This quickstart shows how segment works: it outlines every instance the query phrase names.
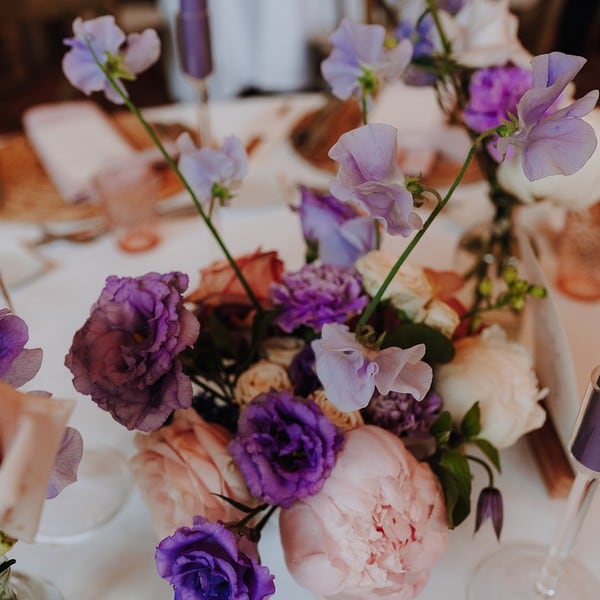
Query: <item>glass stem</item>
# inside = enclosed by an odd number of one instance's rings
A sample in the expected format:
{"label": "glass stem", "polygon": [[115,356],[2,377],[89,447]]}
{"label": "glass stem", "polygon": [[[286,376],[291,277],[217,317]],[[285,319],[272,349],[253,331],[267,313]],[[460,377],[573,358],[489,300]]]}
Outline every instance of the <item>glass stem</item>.
{"label": "glass stem", "polygon": [[564,515],[552,542],[540,575],[535,586],[536,598],[552,598],[556,596],[560,577],[563,568],[583,522],[595,492],[598,486],[598,479],[592,475],[579,471],[578,472],[569,495]]}
{"label": "glass stem", "polygon": [[208,82],[207,79],[195,79],[194,82],[197,90],[198,96],[197,116],[198,120],[198,130],[200,138],[200,147],[212,147],[212,137],[210,113],[209,96]]}

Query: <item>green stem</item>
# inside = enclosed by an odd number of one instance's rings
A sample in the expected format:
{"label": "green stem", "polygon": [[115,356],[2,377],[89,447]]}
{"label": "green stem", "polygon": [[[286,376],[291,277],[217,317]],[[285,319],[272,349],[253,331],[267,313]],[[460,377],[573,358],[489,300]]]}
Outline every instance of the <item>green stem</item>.
{"label": "green stem", "polygon": [[87,38],[86,43],[96,63],[106,76],[114,90],[117,92],[129,110],[133,113],[150,137],[153,142],[159,150],[170,169],[174,172],[185,188],[190,195],[197,210],[222,251],[244,289],[248,297],[256,310],[261,313],[262,308],[250,286],[226,246],[218,232],[206,214],[200,202],[189,184],[170,155],[166,150],[152,127],[145,119],[137,107],[122,90],[100,60],[99,60]]}
{"label": "green stem", "polygon": [[441,24],[438,11],[437,4],[435,0],[427,0],[428,9],[434,21],[434,23],[438,32],[444,53],[446,57],[450,56],[451,52],[451,45]]}
{"label": "green stem", "polygon": [[432,223],[447,203],[460,183],[473,157],[482,141],[488,136],[496,132],[496,128],[492,128],[481,133],[473,143],[461,168],[454,181],[443,198],[437,204],[425,222],[422,228],[415,234],[390,271],[378,290],[369,303],[362,314],[356,326],[356,331],[360,331],[366,324],[368,320],[381,300],[385,292],[400,268],[415,247],[424,235]]}
{"label": "green stem", "polygon": [[[226,402],[230,402],[230,399],[225,395],[225,391],[222,386],[218,386],[221,388],[221,393],[205,383],[195,375],[189,375],[190,379],[199,386],[211,394]],[[219,385],[219,382],[215,382],[215,384]]]}
{"label": "green stem", "polygon": [[464,454],[465,458],[474,462],[478,464],[483,467],[486,471],[488,475],[488,479],[489,487],[494,487],[494,475],[492,470],[487,463],[478,457],[472,455]]}
{"label": "green stem", "polygon": [[258,506],[250,512],[242,519],[236,524],[236,528],[242,529],[244,527],[258,514],[267,508],[269,505],[265,503]]}
{"label": "green stem", "polygon": [[368,124],[368,120],[367,99],[367,94],[364,89],[362,89],[361,94],[361,100],[360,102],[363,120],[364,125]]}
{"label": "green stem", "polygon": [[277,505],[273,505],[261,519],[257,525],[253,528],[256,532],[260,534],[261,531],[264,527],[268,521],[269,519],[278,507]]}

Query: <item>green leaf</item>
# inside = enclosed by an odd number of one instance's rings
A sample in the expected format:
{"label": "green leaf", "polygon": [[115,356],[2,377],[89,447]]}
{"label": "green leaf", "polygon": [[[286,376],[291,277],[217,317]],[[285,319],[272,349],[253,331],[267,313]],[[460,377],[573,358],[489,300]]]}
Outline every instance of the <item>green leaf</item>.
{"label": "green leaf", "polygon": [[443,411],[436,419],[429,428],[429,433],[434,436],[439,446],[440,445],[445,445],[449,440],[452,428],[452,419],[451,414],[447,411]]}
{"label": "green leaf", "polygon": [[481,438],[474,438],[476,439],[469,440],[478,447],[481,451],[492,463],[499,473],[501,472],[501,466],[499,453],[495,446],[485,439]]}
{"label": "green leaf", "polygon": [[449,518],[455,527],[467,518],[470,512],[471,480],[471,474],[469,465],[467,460],[462,453],[452,449],[444,448],[440,454],[439,465],[445,479],[453,478],[452,491],[453,504]]}
{"label": "green leaf", "polygon": [[231,355],[235,355],[237,348],[236,342],[227,326],[213,313],[211,313],[208,318],[208,326],[213,344],[217,349],[226,354]]}
{"label": "green leaf", "polygon": [[244,504],[229,497],[222,495],[218,493],[211,493],[216,496],[222,500],[233,506],[242,512],[247,513],[247,514],[255,511],[257,507],[250,507]]}
{"label": "green leaf", "polygon": [[470,440],[478,435],[481,430],[479,402],[475,402],[471,408],[467,412],[464,416],[461,422],[460,429],[462,435],[466,440]]}
{"label": "green leaf", "polygon": [[427,362],[444,363],[451,361],[455,353],[454,347],[450,339],[439,331],[422,323],[404,323],[388,333],[383,343],[382,347],[396,346],[403,348],[408,348],[417,344],[422,343],[426,345],[426,352],[423,360]]}
{"label": "green leaf", "polygon": [[452,473],[442,468],[438,465],[434,465],[432,469],[440,482],[444,495],[448,527],[452,529],[458,524],[453,521],[454,510],[458,501],[458,486],[455,478]]}

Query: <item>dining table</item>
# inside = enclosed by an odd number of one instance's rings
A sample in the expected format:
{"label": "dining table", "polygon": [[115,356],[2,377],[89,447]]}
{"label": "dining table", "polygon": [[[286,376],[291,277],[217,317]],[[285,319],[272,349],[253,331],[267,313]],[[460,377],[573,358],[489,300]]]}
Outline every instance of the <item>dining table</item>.
{"label": "dining table", "polygon": [[[164,202],[158,224],[160,243],[144,252],[128,253],[120,249],[110,231],[82,244],[59,238],[38,245],[41,224],[13,219],[0,221],[0,241],[17,245],[43,265],[34,276],[11,283],[9,291],[14,311],[28,323],[30,339],[27,346],[43,348],[42,368],[25,389],[44,389],[57,398],[74,398],[77,403],[69,423],[81,432],[86,449],[102,447],[115,450],[126,460],[134,454],[134,433],[115,423],[109,415],[73,388],[72,377],[64,362],[75,332],[83,325],[108,275],[137,276],[149,272],[180,271],[189,274],[191,290],[198,284],[200,268],[222,257],[201,218],[190,209],[185,193]],[[234,133],[246,143],[255,138],[260,143],[250,155],[248,177],[230,204],[217,211],[216,225],[234,256],[260,249],[276,249],[289,271],[303,265],[304,243],[298,215],[290,208],[299,203],[299,184],[326,189],[333,175],[306,162],[291,146],[289,132],[303,115],[324,105],[325,95],[312,93],[225,100],[209,104],[213,135],[218,140]],[[17,560],[15,568],[52,581],[67,600],[164,600],[173,596],[168,583],[157,575],[153,556],[158,541],[147,509],[133,483],[122,506],[107,523],[75,538],[18,542],[9,555]],[[463,524],[450,532],[447,550],[432,570],[420,600],[463,600],[472,571],[487,555],[521,540],[548,546],[565,508],[566,499],[549,495],[526,435],[510,448],[501,451],[502,471],[496,482],[504,497],[504,528],[499,542],[489,522],[474,534],[474,510]],[[574,301],[555,288],[552,277],[552,246],[543,244],[540,263],[547,276],[548,289],[566,337],[565,355],[571,360],[578,396],[568,402],[578,403],[586,387],[590,372],[600,360],[600,303]],[[412,254],[411,262],[440,269],[452,269],[455,265],[457,240],[472,223],[491,214],[484,182],[462,185]],[[414,145],[431,143],[445,126],[430,91],[401,88],[395,89],[375,119],[388,120]],[[275,575],[275,600],[310,600],[313,596],[294,581],[285,566],[275,515],[266,526],[259,547],[261,559]],[[600,576],[600,498],[595,498],[571,553],[592,571]],[[143,110],[149,120],[195,125],[197,106],[187,102]],[[533,226],[561,214],[555,207],[533,206],[529,211]],[[407,240],[384,238],[384,247],[395,253]],[[474,471],[474,490],[486,486],[485,472]]]}

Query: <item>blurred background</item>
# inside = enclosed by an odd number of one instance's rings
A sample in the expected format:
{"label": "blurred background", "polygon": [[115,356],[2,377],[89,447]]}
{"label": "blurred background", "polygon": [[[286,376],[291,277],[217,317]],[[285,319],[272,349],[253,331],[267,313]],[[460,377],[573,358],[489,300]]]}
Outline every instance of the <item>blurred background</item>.
{"label": "blurred background", "polygon": [[[175,44],[174,25],[179,0],[2,0],[0,4],[0,133],[21,129],[21,117],[25,109],[36,104],[80,98],[81,94],[68,83],[61,72],[61,61],[65,51],[62,39],[72,36],[72,21],[78,16],[89,18],[107,13],[114,14],[119,25],[128,33],[151,27],[159,32],[163,45],[162,60],[127,88],[133,99],[141,107],[195,99],[195,90],[180,72]],[[388,8],[383,0],[209,0],[214,68],[210,83],[210,94],[213,99],[257,94],[324,89],[318,64],[327,52],[327,37],[344,15],[363,21],[382,21]],[[511,0],[511,8],[520,19],[520,38],[525,47],[535,54],[556,50],[583,55],[589,60],[576,80],[578,97],[600,85],[600,0]],[[97,95],[93,98],[107,110],[114,109]]]}

